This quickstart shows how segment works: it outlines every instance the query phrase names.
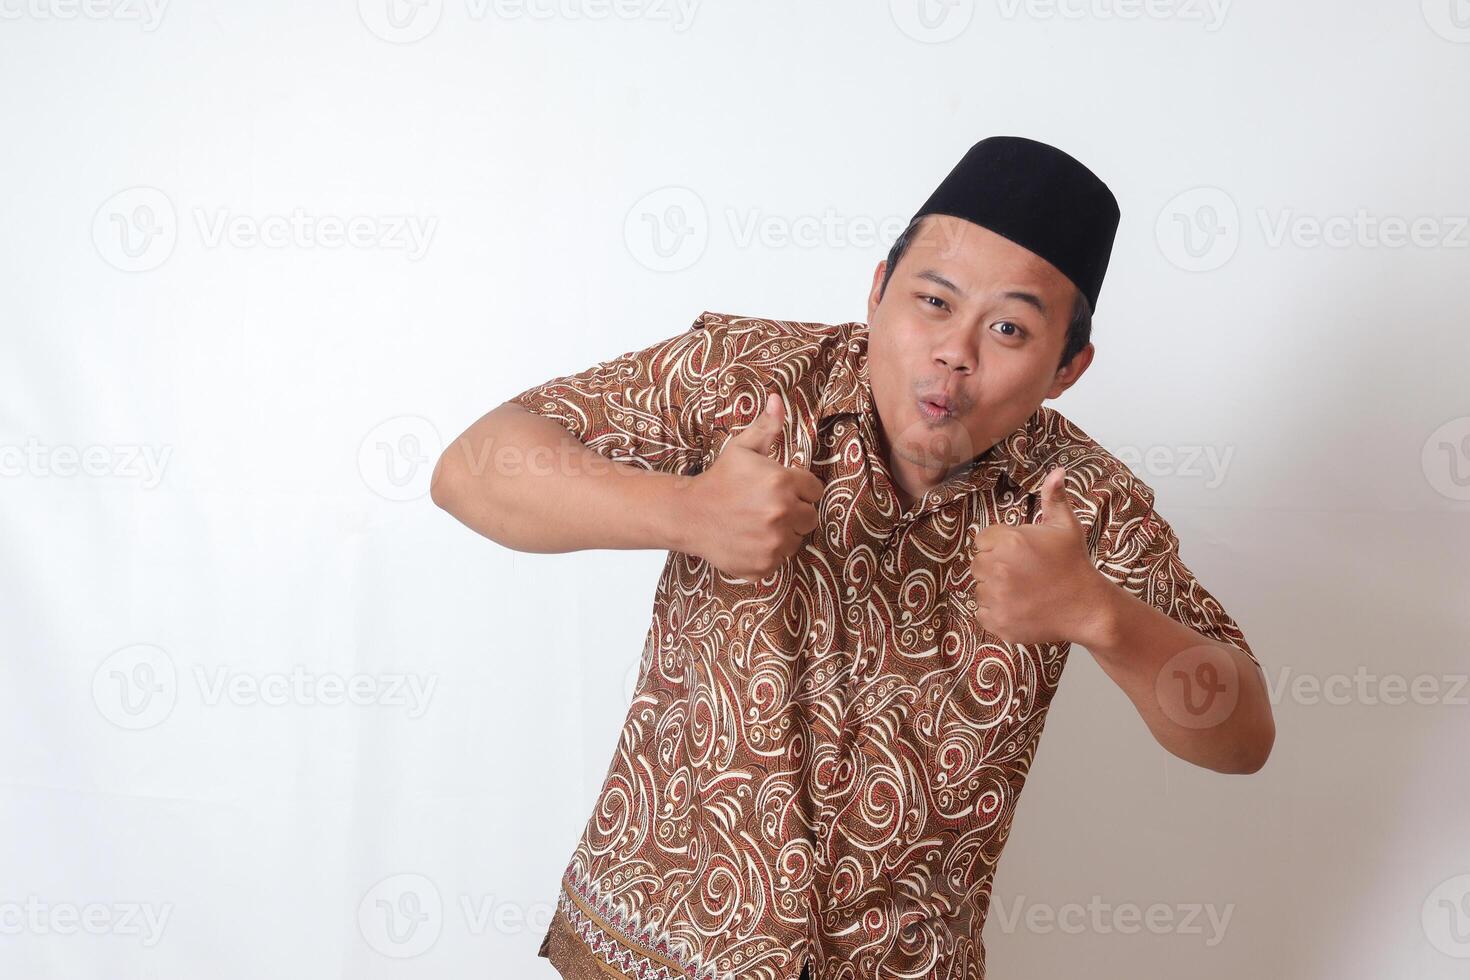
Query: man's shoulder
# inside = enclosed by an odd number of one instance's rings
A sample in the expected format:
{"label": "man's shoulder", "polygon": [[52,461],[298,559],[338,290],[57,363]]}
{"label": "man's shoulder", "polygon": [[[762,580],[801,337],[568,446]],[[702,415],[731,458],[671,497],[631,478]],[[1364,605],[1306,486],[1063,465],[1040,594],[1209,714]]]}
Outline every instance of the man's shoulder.
{"label": "man's shoulder", "polygon": [[714,432],[731,433],[751,422],[764,404],[764,391],[779,391],[785,400],[788,417],[812,438],[824,408],[850,388],[866,351],[867,323],[852,321],[835,323],[731,314],[706,310],[689,329],[709,334],[703,346],[713,367],[704,383],[709,422]]}
{"label": "man's shoulder", "polygon": [[690,328],[711,333],[708,345],[719,361],[724,385],[732,387],[744,379],[752,385],[782,389],[791,397],[804,391],[814,407],[835,379],[851,375],[866,354],[867,324],[855,321],[834,323],[738,315],[705,310]]}
{"label": "man's shoulder", "polygon": [[854,321],[832,323],[743,315],[705,310],[695,318],[690,330],[703,330],[726,339],[738,350],[759,350],[762,346],[774,342],[778,345],[771,352],[788,351],[801,347],[822,347],[843,346],[852,341],[866,339],[866,323]]}

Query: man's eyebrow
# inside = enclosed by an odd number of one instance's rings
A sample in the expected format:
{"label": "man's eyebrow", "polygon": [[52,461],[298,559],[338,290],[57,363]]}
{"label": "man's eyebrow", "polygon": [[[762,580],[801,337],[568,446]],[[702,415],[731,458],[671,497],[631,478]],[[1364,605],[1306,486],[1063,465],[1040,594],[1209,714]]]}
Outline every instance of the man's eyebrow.
{"label": "man's eyebrow", "polygon": [[[1045,318],[1047,314],[1046,306],[1040,297],[1036,294],[1020,290],[1011,290],[1001,294],[1002,298],[1016,300],[1030,304]],[[952,291],[962,298],[966,298],[966,293],[955,284],[936,271],[927,269],[917,273],[917,278],[928,280]]]}
{"label": "man's eyebrow", "polygon": [[1002,294],[1003,298],[1014,299],[1028,303],[1036,308],[1043,318],[1048,314],[1044,303],[1039,296],[1029,292],[1014,290]]}
{"label": "man's eyebrow", "polygon": [[965,292],[952,282],[936,271],[929,269],[925,269],[917,274],[917,278],[924,279],[935,283],[953,292],[963,298],[966,296]]}

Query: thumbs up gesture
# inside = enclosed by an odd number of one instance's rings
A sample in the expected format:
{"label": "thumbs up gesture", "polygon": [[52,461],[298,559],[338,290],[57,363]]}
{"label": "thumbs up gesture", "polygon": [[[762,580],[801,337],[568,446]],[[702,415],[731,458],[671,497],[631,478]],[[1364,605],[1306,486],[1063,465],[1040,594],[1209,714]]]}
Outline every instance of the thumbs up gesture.
{"label": "thumbs up gesture", "polygon": [[779,444],[785,425],[785,410],[780,394],[769,393],[764,409],[746,428],[730,437],[709,469],[693,478],[691,489],[695,504],[692,511],[692,552],[727,574],[753,581],[770,574],[805,544],[806,536],[818,525],[817,506],[825,487],[807,468],[784,465],[770,458],[771,450]]}
{"label": "thumbs up gesture", "polygon": [[979,623],[1006,643],[1021,643],[1070,641],[1081,635],[1097,605],[1100,584],[1109,583],[1094,566],[1088,553],[1084,530],[1063,489],[1065,469],[1058,466],[1049,472],[1041,490],[1042,515],[1038,523],[1027,525],[989,525],[979,533],[971,568]]}

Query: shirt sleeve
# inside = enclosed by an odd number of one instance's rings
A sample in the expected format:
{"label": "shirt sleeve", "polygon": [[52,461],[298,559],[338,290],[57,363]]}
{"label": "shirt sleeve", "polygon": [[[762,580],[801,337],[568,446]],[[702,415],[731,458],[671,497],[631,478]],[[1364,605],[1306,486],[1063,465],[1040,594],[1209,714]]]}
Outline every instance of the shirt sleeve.
{"label": "shirt sleeve", "polygon": [[637,351],[628,352],[578,372],[539,383],[506,399],[534,414],[555,421],[592,450],[609,459],[660,472],[691,475],[704,468],[710,444],[710,411],[712,385],[729,356],[718,330],[709,329],[708,313],[699,316],[687,330]]}
{"label": "shirt sleeve", "polygon": [[1180,542],[1174,529],[1155,509],[1151,497],[1133,499],[1114,523],[1114,533],[1106,535],[1111,541],[1099,563],[1100,569],[1121,587],[1181,623],[1210,638],[1239,648],[1261,669],[1260,663],[1239,626],[1222,605],[1198,580],[1180,557]]}

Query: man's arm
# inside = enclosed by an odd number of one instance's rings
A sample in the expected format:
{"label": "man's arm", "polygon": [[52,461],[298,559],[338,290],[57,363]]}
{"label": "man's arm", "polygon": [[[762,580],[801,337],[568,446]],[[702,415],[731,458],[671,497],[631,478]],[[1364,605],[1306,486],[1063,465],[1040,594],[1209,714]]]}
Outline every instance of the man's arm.
{"label": "man's arm", "polygon": [[433,502],[476,532],[508,548],[525,552],[554,553],[588,549],[630,549],[687,550],[689,521],[680,515],[691,476],[646,469],[629,463],[613,461],[588,448],[560,424],[506,402],[480,418],[448,446],[437,462],[430,485]]}
{"label": "man's arm", "polygon": [[815,505],[823,492],[820,481],[803,467],[781,465],[779,448],[787,439],[784,398],[770,390],[763,410],[737,434],[718,431],[716,396],[735,375],[771,388],[759,365],[744,361],[747,350],[760,350],[761,331],[737,329],[725,318],[706,311],[686,331],[571,374],[551,379],[510,397],[467,429],[441,454],[431,481],[432,501],[478,533],[512,549],[535,553],[593,549],[650,549],[676,551],[705,559],[718,570],[742,578],[766,576],[800,548],[817,521]]}
{"label": "man's arm", "polygon": [[703,392],[730,363],[723,327],[713,328],[706,312],[687,330],[572,373],[546,380],[517,393],[478,420],[448,446],[437,463],[430,488],[433,501],[476,532],[514,550],[549,553],[602,548],[689,551],[679,507],[687,495],[677,493],[704,464],[712,429]]}
{"label": "man's arm", "polygon": [[1027,643],[1064,640],[1086,646],[1110,678],[1125,692],[1160,745],[1183,760],[1223,773],[1251,773],[1263,766],[1274,743],[1274,723],[1264,678],[1256,661],[1246,650],[1185,625],[1182,619],[1203,624],[1225,637],[1245,642],[1233,622],[1179,560],[1174,532],[1143,500],[1132,500],[1128,506],[1130,536],[1110,542],[1106,563],[1125,577],[1117,583],[1090,559],[1083,528],[1063,488],[1065,469],[1057,466],[1041,486],[1042,519],[1028,526],[993,525],[980,532],[973,568],[979,622],[1006,642]]}
{"label": "man's arm", "polygon": [[776,569],[801,547],[817,523],[816,505],[824,491],[820,480],[804,467],[783,465],[768,456],[782,440],[785,421],[784,398],[772,392],[758,418],[728,439],[710,469],[698,474],[664,472],[610,460],[591,450],[561,425],[512,405],[501,405],[475,423],[444,452],[436,466],[430,487],[433,502],[479,533],[517,551],[552,552],[602,548],[674,550],[704,558],[721,571],[744,579],[760,579]]}
{"label": "man's arm", "polygon": [[1275,727],[1265,679],[1257,663],[1240,648],[1206,636],[1173,619],[1099,574],[1091,624],[1076,636],[1108,676],[1124,691],[1159,744],[1177,757],[1217,772],[1243,774],[1257,772],[1265,764],[1274,743]]}

